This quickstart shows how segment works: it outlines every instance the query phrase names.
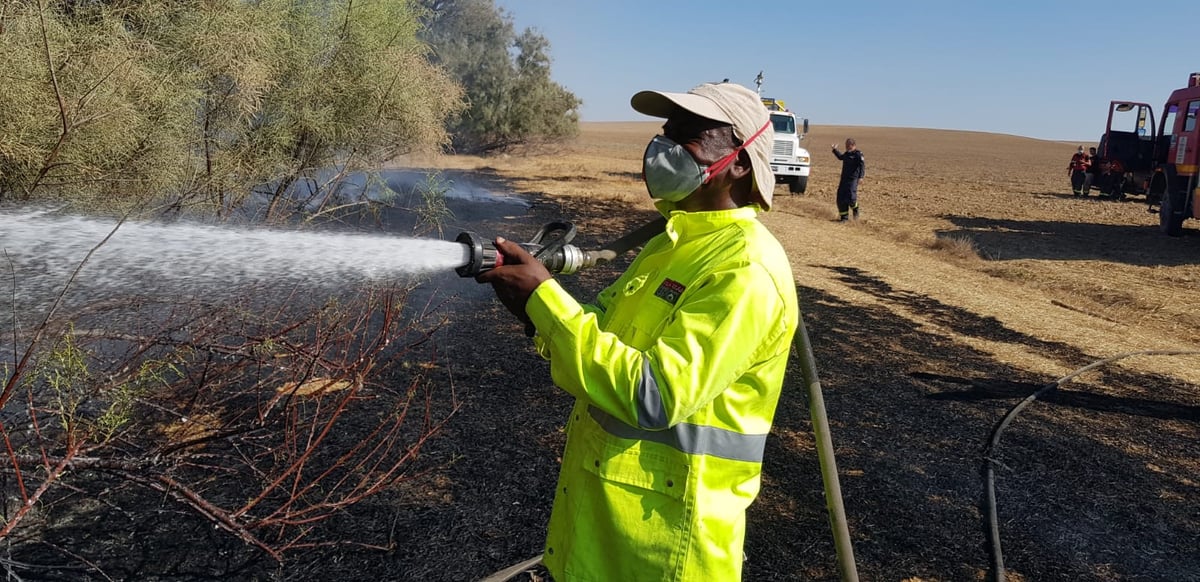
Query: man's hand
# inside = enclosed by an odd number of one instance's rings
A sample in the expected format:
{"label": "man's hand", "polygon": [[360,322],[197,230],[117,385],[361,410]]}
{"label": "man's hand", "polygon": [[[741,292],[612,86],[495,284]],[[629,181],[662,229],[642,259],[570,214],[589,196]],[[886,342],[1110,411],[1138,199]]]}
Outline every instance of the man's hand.
{"label": "man's hand", "polygon": [[541,283],[553,277],[544,265],[518,244],[498,237],[494,243],[499,255],[498,266],[475,277],[477,283],[491,283],[498,297],[508,310],[526,324],[531,323],[524,307],[532,293]]}

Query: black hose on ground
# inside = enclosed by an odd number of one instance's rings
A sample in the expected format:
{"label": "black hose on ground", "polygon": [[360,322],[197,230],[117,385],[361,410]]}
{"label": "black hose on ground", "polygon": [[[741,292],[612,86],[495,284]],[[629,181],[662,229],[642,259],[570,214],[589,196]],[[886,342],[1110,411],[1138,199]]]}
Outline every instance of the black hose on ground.
{"label": "black hose on ground", "polygon": [[1000,464],[994,455],[999,445],[1002,432],[1018,414],[1035,400],[1051,392],[1066,382],[1071,380],[1086,372],[1120,360],[1135,356],[1165,356],[1200,355],[1200,351],[1166,350],[1150,350],[1124,353],[1094,362],[1076,370],[1043,387],[1024,399],[1007,413],[994,429],[988,445],[984,453],[987,514],[992,567],[992,581],[997,582],[1005,582],[1005,569],[1001,546],[995,488],[994,466]]}

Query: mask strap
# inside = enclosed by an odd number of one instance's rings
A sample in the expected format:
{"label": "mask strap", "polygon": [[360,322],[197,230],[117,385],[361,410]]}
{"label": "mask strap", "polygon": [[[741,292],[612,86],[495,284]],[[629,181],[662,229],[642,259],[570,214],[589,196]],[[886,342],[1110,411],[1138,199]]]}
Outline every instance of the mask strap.
{"label": "mask strap", "polygon": [[739,153],[747,147],[769,127],[772,125],[769,119],[760,129],[741,145],[729,154],[709,167],[705,174],[703,183],[707,183],[713,175],[717,174],[731,164],[737,157]]}

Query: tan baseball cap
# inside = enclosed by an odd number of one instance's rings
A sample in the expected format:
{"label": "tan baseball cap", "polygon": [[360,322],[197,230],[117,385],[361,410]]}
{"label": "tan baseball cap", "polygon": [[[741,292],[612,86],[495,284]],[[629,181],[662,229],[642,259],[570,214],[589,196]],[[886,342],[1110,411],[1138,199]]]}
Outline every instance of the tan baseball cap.
{"label": "tan baseball cap", "polygon": [[744,143],[766,126],[765,130],[744,148],[751,160],[754,179],[754,190],[760,195],[765,210],[770,208],[776,179],[769,165],[774,136],[773,128],[770,124],[770,115],[757,93],[735,83],[705,83],[693,88],[686,93],[677,93],[657,91],[641,91],[631,97],[631,105],[636,111],[653,117],[668,118],[677,106],[702,117],[731,125],[735,136]]}

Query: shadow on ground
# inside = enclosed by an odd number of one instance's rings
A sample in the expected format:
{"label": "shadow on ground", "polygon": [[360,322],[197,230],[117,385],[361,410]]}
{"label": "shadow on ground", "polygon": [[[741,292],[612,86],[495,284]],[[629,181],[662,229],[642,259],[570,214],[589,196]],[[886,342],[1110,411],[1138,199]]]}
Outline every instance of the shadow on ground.
{"label": "shadow on ground", "polygon": [[[1038,340],[961,309],[894,288],[860,271],[830,266],[846,284],[883,300],[883,306],[859,307],[817,289],[802,287],[800,292],[823,385],[860,577],[865,580],[937,579],[952,580],[985,579],[990,558],[983,524],[982,452],[995,424],[1019,401],[1055,378],[1033,377],[947,336],[931,334],[889,308],[895,306],[928,318],[962,336],[1017,343],[1074,367],[1097,359],[1066,345]],[[1195,389],[1168,378],[1104,369],[1099,377],[1031,406],[1009,428],[999,450],[998,494],[1002,547],[1009,572],[1033,580],[1191,580],[1200,567],[1200,552],[1187,541],[1199,535],[1197,484],[1189,477],[1197,407]],[[837,580],[832,539],[825,517],[819,472],[810,439],[781,438],[769,441],[764,496],[751,511],[747,580]],[[776,418],[776,435],[807,435],[812,431],[797,361],[793,363],[788,382],[790,390]],[[1103,387],[1140,396],[1126,398],[1095,393]]]}
{"label": "shadow on ground", "polygon": [[938,236],[966,237],[974,241],[984,257],[993,260],[1038,259],[1051,260],[1103,260],[1141,266],[1170,266],[1194,264],[1200,261],[1200,237],[1195,229],[1185,229],[1184,237],[1168,237],[1158,228],[1158,217],[1147,214],[1146,225],[1140,226],[1084,223],[1065,221],[1032,221],[947,215],[941,216],[959,228],[937,231]]}

